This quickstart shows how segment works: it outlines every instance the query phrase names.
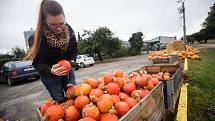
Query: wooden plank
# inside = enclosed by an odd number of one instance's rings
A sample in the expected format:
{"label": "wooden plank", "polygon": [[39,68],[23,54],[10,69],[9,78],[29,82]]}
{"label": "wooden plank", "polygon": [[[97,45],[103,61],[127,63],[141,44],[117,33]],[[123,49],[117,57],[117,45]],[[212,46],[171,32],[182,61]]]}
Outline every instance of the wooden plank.
{"label": "wooden plank", "polygon": [[146,66],[136,71],[142,74],[146,73],[150,74],[154,74],[160,72],[164,72],[166,71],[173,75],[172,76],[170,80],[166,81],[164,81],[164,87],[165,87],[164,91],[165,101],[166,109],[168,109],[170,111],[174,111],[175,109],[176,103],[178,99],[179,96],[183,78],[182,72],[183,68],[183,63],[180,62],[179,65],[158,65]]}
{"label": "wooden plank", "polygon": [[163,91],[163,84],[161,81],[154,89],[150,91],[150,93],[141,100],[139,104],[141,105],[136,106],[135,109],[133,109],[128,112],[122,117],[118,120],[121,121],[145,121],[143,120],[150,121],[160,121],[160,119],[162,119],[164,112],[165,108],[164,104]]}

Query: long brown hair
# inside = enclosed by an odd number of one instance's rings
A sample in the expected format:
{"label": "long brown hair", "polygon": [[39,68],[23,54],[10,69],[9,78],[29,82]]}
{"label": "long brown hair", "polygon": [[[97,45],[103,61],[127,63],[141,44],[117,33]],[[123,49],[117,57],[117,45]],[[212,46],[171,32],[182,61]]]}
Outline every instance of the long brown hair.
{"label": "long brown hair", "polygon": [[59,15],[63,13],[64,16],[64,12],[62,7],[57,1],[51,0],[43,0],[40,5],[40,8],[37,22],[36,29],[34,35],[34,39],[32,47],[30,48],[26,56],[25,55],[25,59],[29,59],[30,60],[34,59],[38,52],[40,47],[42,32],[44,28],[46,25],[46,17],[49,15],[56,16],[54,15]]}

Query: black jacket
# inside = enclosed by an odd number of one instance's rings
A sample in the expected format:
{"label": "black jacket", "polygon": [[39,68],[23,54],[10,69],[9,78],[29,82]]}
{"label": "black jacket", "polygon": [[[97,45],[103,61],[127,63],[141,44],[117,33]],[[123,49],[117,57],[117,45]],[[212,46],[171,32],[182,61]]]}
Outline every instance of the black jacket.
{"label": "black jacket", "polygon": [[56,64],[59,61],[63,59],[70,61],[72,60],[76,60],[77,52],[77,43],[73,29],[69,26],[70,34],[70,39],[67,50],[65,51],[61,50],[60,48],[56,48],[49,45],[46,40],[44,33],[44,31],[42,34],[40,48],[37,54],[33,60],[33,62],[32,64],[35,68],[40,74],[42,76],[53,76],[55,75],[51,74],[51,69],[52,65]]}

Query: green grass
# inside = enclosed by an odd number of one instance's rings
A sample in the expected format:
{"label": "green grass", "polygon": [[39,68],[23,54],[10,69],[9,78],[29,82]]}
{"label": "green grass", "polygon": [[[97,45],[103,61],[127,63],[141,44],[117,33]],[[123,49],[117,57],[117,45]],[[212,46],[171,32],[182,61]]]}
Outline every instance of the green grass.
{"label": "green grass", "polygon": [[206,43],[211,44],[215,44],[215,40],[208,40],[208,42]]}
{"label": "green grass", "polygon": [[189,70],[186,73],[187,78],[189,82],[188,91],[188,121],[215,121],[215,49],[205,49],[200,51],[201,61],[193,60],[189,60],[188,62],[188,66]]}

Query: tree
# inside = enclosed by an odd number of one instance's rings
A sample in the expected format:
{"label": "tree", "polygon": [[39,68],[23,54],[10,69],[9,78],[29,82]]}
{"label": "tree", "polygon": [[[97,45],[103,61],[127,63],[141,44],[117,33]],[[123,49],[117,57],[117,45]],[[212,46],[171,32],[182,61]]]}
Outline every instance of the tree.
{"label": "tree", "polygon": [[214,39],[215,37],[215,2],[211,8],[210,6],[210,12],[208,12],[208,15],[206,19],[205,18],[205,22],[203,22],[202,26],[203,28],[198,32],[188,36],[188,39],[190,39],[192,43],[193,40],[197,41],[201,44],[202,43],[207,43],[207,40],[212,39]]}
{"label": "tree", "polygon": [[92,35],[92,39],[94,44],[94,48],[95,52],[98,56],[100,61],[103,61],[101,54],[101,53],[105,53],[106,48],[105,50],[105,48],[110,44],[107,45],[107,42],[108,44],[110,40],[111,41],[113,34],[113,33],[109,28],[105,27],[98,27],[100,28],[96,30]]}
{"label": "tree", "polygon": [[0,52],[0,59],[11,58],[13,58],[13,55],[9,54],[10,53],[2,54]]}
{"label": "tree", "polygon": [[78,41],[78,47],[79,53],[86,54],[90,54],[92,56],[94,53],[94,49],[92,39],[91,31],[85,30],[84,31],[84,32],[80,38],[81,38],[81,41]]}
{"label": "tree", "polygon": [[131,47],[129,48],[130,52],[130,55],[136,55],[140,54],[141,48],[142,46],[143,48],[143,33],[141,32],[136,32],[138,33],[134,33],[133,32],[132,37],[131,36],[129,40],[128,40],[130,43]]}
{"label": "tree", "polygon": [[12,52],[11,50],[12,55],[16,58],[23,58],[25,55],[26,54],[24,49],[20,48],[16,46],[17,47],[12,48]]}
{"label": "tree", "polygon": [[208,12],[208,16],[205,20],[204,24],[203,22],[203,27],[207,28],[212,26],[215,27],[215,2],[211,8],[210,6],[210,12]]}
{"label": "tree", "polygon": [[202,31],[201,29],[199,33],[205,37],[207,38],[205,39],[214,39],[215,37],[215,2],[211,8],[210,6],[210,12],[208,12],[208,14],[207,18],[206,18],[204,23],[203,24],[203,28]]}
{"label": "tree", "polygon": [[102,56],[103,54],[111,56],[116,56],[121,48],[122,41],[118,38],[113,36],[114,35],[112,31],[109,28],[105,27],[99,27],[96,31],[92,33],[91,31],[85,30],[84,29],[84,33],[81,38],[83,39],[78,43],[79,52],[81,53],[93,55],[97,55],[100,61],[104,61],[103,60]]}
{"label": "tree", "polygon": [[117,37],[111,37],[109,40],[105,41],[104,42],[105,51],[104,49],[105,53],[106,54],[110,56],[113,57],[114,55],[117,56],[120,50],[122,45],[122,41]]}

